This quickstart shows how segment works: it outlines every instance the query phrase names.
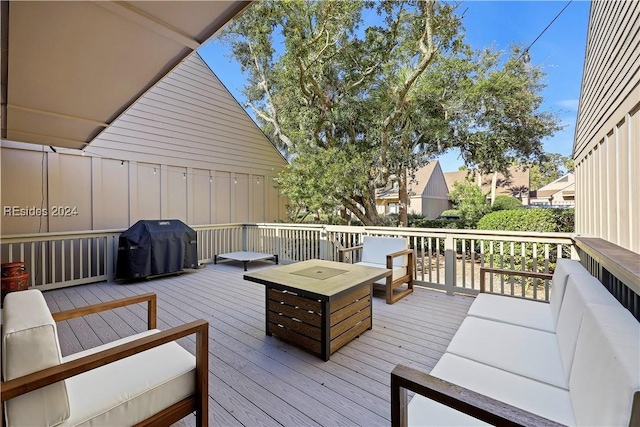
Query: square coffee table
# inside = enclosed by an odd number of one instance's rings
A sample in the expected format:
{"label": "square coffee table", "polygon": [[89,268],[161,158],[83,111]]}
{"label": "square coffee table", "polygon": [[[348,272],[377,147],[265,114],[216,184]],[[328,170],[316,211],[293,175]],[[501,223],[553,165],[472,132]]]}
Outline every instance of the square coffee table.
{"label": "square coffee table", "polygon": [[325,361],[329,360],[330,355],[365,331],[372,328],[372,290],[374,282],[393,273],[390,269],[386,269],[320,260],[310,260],[268,269],[244,275],[244,279],[265,285],[265,329],[268,336],[274,334],[320,357]]}
{"label": "square coffee table", "polygon": [[247,271],[247,264],[252,261],[273,259],[275,262],[275,264],[278,264],[278,254],[268,254],[256,252],[246,251],[239,251],[235,252],[225,253],[214,255],[214,264],[217,264],[219,259],[228,259],[243,262],[244,271]]}

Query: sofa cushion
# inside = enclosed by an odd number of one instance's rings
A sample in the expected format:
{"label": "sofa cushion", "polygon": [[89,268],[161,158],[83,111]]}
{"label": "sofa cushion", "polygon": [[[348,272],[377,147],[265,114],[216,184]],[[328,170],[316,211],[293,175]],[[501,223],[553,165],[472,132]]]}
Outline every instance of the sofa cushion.
{"label": "sofa cushion", "polygon": [[468,316],[463,322],[447,348],[447,352],[539,381],[562,388],[567,389],[569,384],[565,379],[557,341],[555,334],[534,329]]}
{"label": "sofa cushion", "polygon": [[[3,344],[2,365],[4,380],[11,380],[47,368],[59,365],[62,359],[57,335],[56,326],[42,293],[38,290],[27,290],[8,294],[5,298],[3,313]],[[9,426],[55,426],[70,417],[70,411],[65,380],[12,399],[5,404],[6,419]]]}
{"label": "sofa cushion", "polygon": [[568,277],[567,287],[558,320],[556,333],[567,384],[569,380],[581,323],[585,309],[588,303],[594,303],[617,306],[621,306],[618,302],[595,277],[588,275],[579,275],[573,274]]}
{"label": "sofa cushion", "polygon": [[482,394],[565,425],[575,425],[575,421],[569,391],[518,375],[484,364],[448,353],[445,353],[433,369],[431,375],[462,386],[471,390]]}
{"label": "sofa cushion", "polygon": [[[576,419],[578,425],[629,426],[634,396],[636,406],[640,406],[640,325],[630,312],[621,306],[590,304],[585,310],[582,322],[570,379],[570,392]],[[636,416],[640,415],[640,407],[635,407]]]}
{"label": "sofa cushion", "polygon": [[573,274],[590,275],[589,273],[579,261],[567,259],[558,259],[555,268],[552,279],[552,285],[550,298],[551,312],[554,322],[554,326],[557,324],[560,310],[563,299],[567,281],[569,275]]}
{"label": "sofa cushion", "polygon": [[475,299],[468,312],[468,315],[536,329],[548,332],[555,332],[555,323],[551,313],[550,304],[543,302],[528,300],[495,294],[480,293]]}
{"label": "sofa cushion", "polygon": [[[99,426],[132,425],[152,416],[167,407],[193,394],[195,389],[195,357],[175,342],[172,342],[123,359],[68,379],[67,383],[71,415],[61,426]],[[66,357],[62,361],[68,361],[113,347],[159,331],[151,330]]]}
{"label": "sofa cushion", "polygon": [[[407,248],[407,242],[405,238],[378,237],[368,236],[363,236],[363,245],[361,261],[368,263],[382,264],[386,266],[386,256],[390,254],[403,250]],[[393,265],[399,267],[407,265],[407,256],[401,256],[394,258]]]}
{"label": "sofa cushion", "polygon": [[463,426],[467,427],[478,426],[488,426],[492,425],[482,421],[418,394],[415,394],[408,405],[408,426],[430,427],[449,426]]}
{"label": "sofa cushion", "polygon": [[[406,267],[398,267],[394,266],[392,270],[392,280],[395,280],[404,276],[408,273]],[[386,264],[379,264],[367,262],[358,262],[357,265],[380,268],[386,268]],[[373,283],[382,285],[386,285],[386,278],[383,278]]]}

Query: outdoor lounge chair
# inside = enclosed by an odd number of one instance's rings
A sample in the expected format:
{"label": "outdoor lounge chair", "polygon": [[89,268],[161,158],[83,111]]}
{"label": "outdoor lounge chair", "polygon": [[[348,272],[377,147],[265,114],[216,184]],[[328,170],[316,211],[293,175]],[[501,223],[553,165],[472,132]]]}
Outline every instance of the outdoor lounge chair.
{"label": "outdoor lounge chair", "polygon": [[[2,344],[2,370],[3,376],[1,399],[6,412],[6,426],[47,425],[67,426],[86,425],[102,426],[119,425],[169,425],[196,411],[196,425],[206,426],[208,422],[208,322],[199,320],[164,331],[156,330],[156,294],[148,294],[52,314],[40,290],[27,290],[8,294],[4,300]],[[62,357],[55,322],[142,302],[148,302],[148,331],[91,349]],[[192,334],[196,335],[196,357],[173,341]]]}
{"label": "outdoor lounge chair", "polygon": [[[408,248],[406,239],[399,238],[364,236],[362,245],[347,248],[339,249],[339,261],[344,263],[345,253],[362,249],[362,254],[360,260],[357,264],[373,267],[392,269],[393,271],[392,275],[378,281],[374,283],[374,287],[384,287],[386,300],[387,304],[392,304],[403,298],[413,292],[413,250]],[[406,283],[407,285],[406,289],[397,289],[401,286]]]}

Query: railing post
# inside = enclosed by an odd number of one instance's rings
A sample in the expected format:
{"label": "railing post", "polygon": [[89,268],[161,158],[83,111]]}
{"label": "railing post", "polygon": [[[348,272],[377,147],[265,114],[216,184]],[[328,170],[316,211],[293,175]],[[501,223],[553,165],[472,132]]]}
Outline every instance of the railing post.
{"label": "railing post", "polygon": [[327,233],[326,224],[325,226],[324,224],[319,233],[319,253],[320,259],[325,260],[329,260],[327,251],[328,247],[327,237]]}
{"label": "railing post", "polygon": [[454,291],[454,287],[456,282],[456,257],[454,237],[450,234],[446,234],[445,239],[445,252],[444,256],[445,262],[445,283],[446,291],[448,295],[453,295]]}
{"label": "railing post", "polygon": [[115,263],[117,258],[118,242],[118,237],[112,235],[106,237],[105,249],[106,255],[106,273],[108,282],[113,282],[115,275]]}
{"label": "railing post", "polygon": [[284,259],[284,257],[282,253],[281,252],[281,238],[280,234],[281,228],[277,226],[276,225],[275,234],[275,247],[276,253],[281,258],[279,259]]}
{"label": "railing post", "polygon": [[248,240],[247,233],[247,226],[248,225],[244,224],[242,226],[242,250],[245,251],[247,250],[247,238]]}

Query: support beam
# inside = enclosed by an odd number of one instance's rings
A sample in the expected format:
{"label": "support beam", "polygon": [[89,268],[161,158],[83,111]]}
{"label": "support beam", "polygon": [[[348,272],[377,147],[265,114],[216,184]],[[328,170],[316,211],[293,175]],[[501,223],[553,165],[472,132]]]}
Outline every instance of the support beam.
{"label": "support beam", "polygon": [[97,1],[94,3],[110,11],[169,39],[181,45],[189,48],[195,50],[200,47],[200,43],[189,36],[180,30],[161,20],[143,11],[138,9],[124,1]]}

